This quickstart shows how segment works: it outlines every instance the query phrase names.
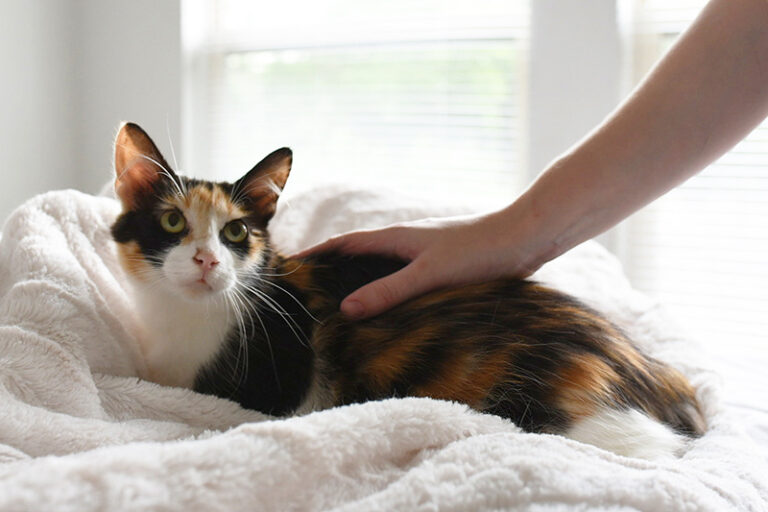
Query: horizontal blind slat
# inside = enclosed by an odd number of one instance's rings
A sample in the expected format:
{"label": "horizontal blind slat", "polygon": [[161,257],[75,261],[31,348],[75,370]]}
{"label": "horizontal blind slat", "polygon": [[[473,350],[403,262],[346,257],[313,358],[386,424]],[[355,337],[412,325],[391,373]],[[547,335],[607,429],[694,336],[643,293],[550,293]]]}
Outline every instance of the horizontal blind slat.
{"label": "horizontal blind slat", "polygon": [[[764,122],[744,140],[707,169],[634,216],[628,223],[624,264],[632,282],[640,289],[660,299],[687,330],[717,352],[726,340],[733,358],[760,362],[760,366],[768,365],[768,341],[764,333],[768,331],[768,122]],[[634,0],[635,32],[641,37],[638,52],[652,48],[663,51],[677,35],[689,25],[707,2],[703,0]],[[647,69],[637,69],[634,76],[642,76]],[[647,44],[655,38],[657,44]],[[637,62],[648,62],[638,57]]]}

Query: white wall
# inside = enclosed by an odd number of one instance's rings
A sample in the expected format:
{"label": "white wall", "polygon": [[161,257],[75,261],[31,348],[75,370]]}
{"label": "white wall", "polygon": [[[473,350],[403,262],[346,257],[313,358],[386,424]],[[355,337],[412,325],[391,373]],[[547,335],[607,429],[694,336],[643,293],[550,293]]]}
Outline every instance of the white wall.
{"label": "white wall", "polygon": [[158,143],[168,154],[168,130],[179,153],[181,144],[180,114],[181,66],[180,21],[179,0],[133,0],[129,2],[113,0],[0,0],[0,68],[2,75],[0,82],[0,154],[2,160],[0,191],[0,222],[17,206],[34,194],[48,190],[69,187],[96,192],[111,176],[111,146],[116,128],[121,120],[135,120],[156,136]]}
{"label": "white wall", "polygon": [[74,79],[78,97],[77,128],[79,136],[77,169],[79,186],[90,191],[96,190],[112,176],[112,143],[119,121],[126,120],[135,121],[148,131],[164,152],[168,161],[172,164],[168,135],[172,137],[175,151],[179,154],[181,143],[181,61],[180,0],[75,0],[79,27],[75,39],[78,64]]}
{"label": "white wall", "polygon": [[25,199],[39,192],[75,184],[75,130],[73,124],[74,110],[71,74],[74,64],[70,7],[68,1],[50,2],[43,0],[2,0],[0,22],[0,133],[0,218],[4,219],[11,210]]}
{"label": "white wall", "polygon": [[592,130],[618,103],[621,97],[622,40],[617,27],[617,11],[616,0],[531,0],[531,45],[529,99],[529,169],[534,177],[549,163]]}

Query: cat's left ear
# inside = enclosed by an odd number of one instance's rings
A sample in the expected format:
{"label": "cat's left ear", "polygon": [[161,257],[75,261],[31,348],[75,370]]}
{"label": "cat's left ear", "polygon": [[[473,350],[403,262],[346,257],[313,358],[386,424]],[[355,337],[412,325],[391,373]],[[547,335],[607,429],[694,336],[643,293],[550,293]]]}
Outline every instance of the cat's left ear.
{"label": "cat's left ear", "polygon": [[164,177],[176,182],[177,178],[155,144],[146,132],[139,126],[133,123],[124,123],[120,128],[115,141],[115,191],[126,209],[132,209],[142,202],[144,198],[153,196],[155,187]]}
{"label": "cat's left ear", "polygon": [[288,148],[281,148],[271,153],[256,165],[244,176],[234,184],[233,196],[239,200],[244,200],[248,202],[250,207],[254,210],[267,222],[275,213],[277,200],[287,181],[292,165],[292,151]]}

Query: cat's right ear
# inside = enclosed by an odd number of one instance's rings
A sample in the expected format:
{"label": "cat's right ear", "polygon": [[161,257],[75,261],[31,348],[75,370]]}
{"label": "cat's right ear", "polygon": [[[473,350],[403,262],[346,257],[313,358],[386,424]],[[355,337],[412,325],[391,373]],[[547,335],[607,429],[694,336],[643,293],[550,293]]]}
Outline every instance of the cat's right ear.
{"label": "cat's right ear", "polygon": [[119,130],[115,142],[115,191],[125,209],[134,209],[143,198],[153,193],[155,185],[164,175],[171,179],[177,179],[155,144],[142,128],[133,123],[123,123]]}
{"label": "cat's right ear", "polygon": [[265,223],[269,221],[275,213],[277,200],[285,185],[291,169],[293,158],[290,148],[284,147],[273,152],[260,161],[244,176],[234,183],[235,196],[249,203],[252,210],[259,214]]}

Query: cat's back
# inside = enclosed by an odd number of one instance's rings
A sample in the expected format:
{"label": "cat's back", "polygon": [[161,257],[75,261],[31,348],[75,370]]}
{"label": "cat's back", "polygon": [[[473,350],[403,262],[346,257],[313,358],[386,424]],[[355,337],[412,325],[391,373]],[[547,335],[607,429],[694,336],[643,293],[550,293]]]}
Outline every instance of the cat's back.
{"label": "cat's back", "polygon": [[528,280],[505,279],[438,290],[407,301],[378,316],[355,322],[338,313],[338,303],[348,294],[363,285],[402,268],[402,261],[379,256],[345,256],[325,253],[312,261],[312,285],[326,294],[326,314],[315,334],[315,350],[327,371],[337,403],[350,403],[391,396],[426,396],[464,402],[477,409],[507,417],[528,431],[563,432],[585,417],[589,417],[605,406],[639,410],[682,433],[699,435],[704,429],[692,387],[680,373],[641,352],[624,333],[605,317],[573,297]]}

